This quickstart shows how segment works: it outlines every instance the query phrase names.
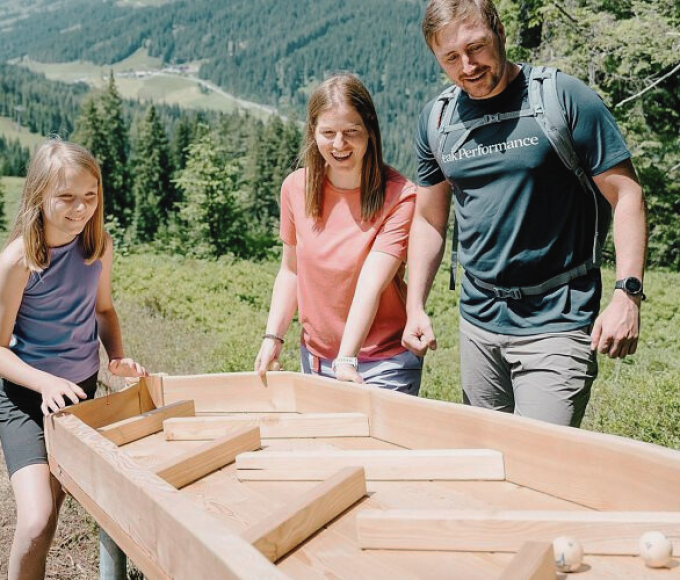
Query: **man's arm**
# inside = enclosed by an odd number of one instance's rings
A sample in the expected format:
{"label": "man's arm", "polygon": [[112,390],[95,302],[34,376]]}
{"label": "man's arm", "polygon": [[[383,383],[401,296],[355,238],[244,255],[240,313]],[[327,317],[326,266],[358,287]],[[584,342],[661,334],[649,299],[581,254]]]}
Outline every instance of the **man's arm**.
{"label": "man's arm", "polygon": [[425,311],[425,304],[443,256],[451,199],[451,187],[446,180],[436,185],[428,187],[418,186],[415,213],[410,232],[407,261],[408,273],[407,321],[402,340],[404,346],[419,356],[423,356],[428,349],[436,350],[436,340],[430,320]]}
{"label": "man's arm", "polygon": [[[614,243],[616,255],[616,277],[620,279],[631,276],[643,279],[647,242],[647,232],[646,211],[643,193],[631,162],[628,160],[593,178],[595,183],[613,208],[613,221]],[[596,320],[593,330],[591,348],[614,358],[623,358],[629,354],[635,354],[639,333],[641,296],[629,296],[622,290],[615,290],[611,302]]]}

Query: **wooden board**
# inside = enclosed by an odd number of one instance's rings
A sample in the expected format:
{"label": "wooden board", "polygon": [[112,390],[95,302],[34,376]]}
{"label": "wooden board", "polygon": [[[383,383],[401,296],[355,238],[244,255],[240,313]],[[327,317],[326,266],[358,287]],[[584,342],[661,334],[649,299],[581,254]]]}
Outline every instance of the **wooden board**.
{"label": "wooden board", "polygon": [[244,427],[259,427],[262,438],[348,437],[367,437],[369,433],[368,416],[360,413],[316,413],[312,414],[279,413],[275,414],[266,414],[254,417],[249,414],[239,415],[170,419],[164,422],[163,429],[167,440],[210,440]]}
{"label": "wooden board", "polygon": [[163,422],[171,417],[191,417],[195,415],[194,401],[181,401],[170,405],[151,410],[135,416],[101,427],[98,431],[106,438],[119,446],[132,442],[157,432],[163,430]]}
{"label": "wooden board", "polygon": [[559,536],[573,536],[582,544],[585,553],[609,555],[637,555],[639,551],[639,539],[646,531],[659,530],[673,539],[675,550],[680,550],[680,512],[571,512],[525,511],[469,512],[453,510],[394,510],[364,511],[357,516],[357,532],[361,548],[382,549],[478,551],[489,552],[517,552],[525,542],[551,540]]}
{"label": "wooden board", "polygon": [[548,542],[527,542],[521,548],[501,576],[499,580],[555,580],[557,572],[555,561],[554,552],[552,544]]}
{"label": "wooden board", "polygon": [[243,532],[242,536],[273,562],[275,562],[366,495],[366,483],[363,468],[346,467],[269,517]]}
{"label": "wooden board", "polygon": [[267,451],[241,454],[235,459],[240,480],[315,480],[324,479],[342,467],[353,466],[364,466],[367,480],[500,480],[504,479],[503,456],[494,450],[398,450],[376,451],[371,450],[318,452],[314,451]]}

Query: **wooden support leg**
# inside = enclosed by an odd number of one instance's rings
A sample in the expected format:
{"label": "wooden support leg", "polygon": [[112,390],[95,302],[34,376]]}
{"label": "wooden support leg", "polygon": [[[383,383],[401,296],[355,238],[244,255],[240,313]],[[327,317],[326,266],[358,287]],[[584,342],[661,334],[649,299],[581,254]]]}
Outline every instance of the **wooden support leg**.
{"label": "wooden support leg", "polygon": [[125,580],[127,573],[126,569],[127,559],[124,553],[104,530],[100,528],[100,580]]}

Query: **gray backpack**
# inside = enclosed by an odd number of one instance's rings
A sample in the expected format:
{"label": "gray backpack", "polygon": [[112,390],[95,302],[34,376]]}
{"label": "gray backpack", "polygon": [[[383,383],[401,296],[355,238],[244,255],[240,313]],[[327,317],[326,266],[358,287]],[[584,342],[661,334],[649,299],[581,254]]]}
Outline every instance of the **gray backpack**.
{"label": "gray backpack", "polygon": [[[487,125],[526,116],[534,117],[548,140],[564,165],[576,176],[584,190],[592,194],[595,208],[595,230],[591,257],[584,263],[534,286],[514,287],[499,287],[476,278],[472,280],[480,287],[494,292],[496,297],[519,299],[523,296],[540,295],[585,274],[591,269],[599,267],[601,262],[600,213],[598,198],[601,194],[582,165],[574,146],[570,128],[559,100],[555,79],[557,69],[550,67],[533,67],[529,78],[529,108],[510,112],[484,116],[480,118],[454,124],[451,123],[461,89],[454,85],[446,89],[440,94],[429,115],[427,131],[429,145],[438,164],[442,167],[442,158],[447,134],[460,133],[450,152],[455,153],[461,148],[474,130]],[[452,243],[450,289],[455,289],[458,237],[457,225],[454,220]],[[607,235],[608,217],[602,234]]]}

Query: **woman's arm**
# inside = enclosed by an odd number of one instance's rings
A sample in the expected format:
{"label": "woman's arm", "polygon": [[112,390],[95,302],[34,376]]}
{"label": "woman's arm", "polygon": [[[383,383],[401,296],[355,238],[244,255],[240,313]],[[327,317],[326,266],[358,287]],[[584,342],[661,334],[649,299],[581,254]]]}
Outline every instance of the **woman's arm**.
{"label": "woman's arm", "polygon": [[108,368],[111,373],[118,376],[132,377],[145,376],[147,373],[143,366],[124,355],[122,336],[119,322],[112,297],[111,280],[113,257],[113,243],[109,236],[105,252],[101,259],[102,270],[97,291],[95,311],[99,330],[99,336],[109,358]]}
{"label": "woman's arm", "polygon": [[[359,276],[340,345],[339,356],[356,357],[374,321],[381,295],[394,278],[402,264],[402,260],[392,255],[376,251],[370,252],[363,265]],[[335,366],[336,379],[361,383],[364,381],[352,364],[341,363]]]}
{"label": "woman's arm", "polygon": [[[285,243],[284,242],[281,265],[274,284],[266,331],[266,334],[283,338],[288,329],[297,309],[297,266],[296,247]],[[255,362],[254,369],[262,378],[273,362],[278,361],[282,348],[282,341],[272,338],[264,338]]]}

